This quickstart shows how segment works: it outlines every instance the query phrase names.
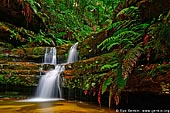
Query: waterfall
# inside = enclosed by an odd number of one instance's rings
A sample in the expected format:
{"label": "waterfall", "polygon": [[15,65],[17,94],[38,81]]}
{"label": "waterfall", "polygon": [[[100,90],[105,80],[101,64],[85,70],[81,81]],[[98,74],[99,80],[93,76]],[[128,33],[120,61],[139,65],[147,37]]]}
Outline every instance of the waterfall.
{"label": "waterfall", "polygon": [[56,48],[54,47],[47,47],[45,50],[44,59],[44,63],[47,64],[54,64],[54,66],[57,62],[56,61]]}
{"label": "waterfall", "polygon": [[36,93],[36,95],[35,96],[39,98],[53,98],[57,97],[58,98],[62,98],[61,82],[61,78],[60,75],[64,70],[65,66],[64,68],[64,65],[56,65],[54,70],[52,70],[48,72],[40,78]]}
{"label": "waterfall", "polygon": [[78,42],[74,44],[70,49],[67,61],[67,63],[72,63],[78,61],[78,51],[77,50]]}
{"label": "waterfall", "polygon": [[56,69],[48,71],[45,75],[42,75],[39,81],[38,86],[36,90],[35,95],[36,98],[31,99],[27,100],[27,102],[34,101],[34,102],[41,101],[48,101],[62,99],[62,90],[61,86],[62,78],[60,75],[62,74],[65,69],[65,64],[70,63],[72,63],[78,60],[78,54],[77,49],[78,43],[75,43],[70,49],[67,61],[67,63],[63,64],[56,64],[56,49],[54,48],[47,48],[45,52],[44,59],[44,63],[50,64],[54,64]]}

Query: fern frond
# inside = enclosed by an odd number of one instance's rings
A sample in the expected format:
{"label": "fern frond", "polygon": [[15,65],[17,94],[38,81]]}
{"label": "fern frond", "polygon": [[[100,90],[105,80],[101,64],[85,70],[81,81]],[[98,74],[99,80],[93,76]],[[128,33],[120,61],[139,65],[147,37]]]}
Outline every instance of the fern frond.
{"label": "fern frond", "polygon": [[142,29],[142,30],[148,28],[149,24],[145,23],[143,24],[139,24],[135,26],[132,28],[131,29],[132,31],[136,31],[137,32]]}
{"label": "fern frond", "polygon": [[110,43],[111,43],[115,40],[116,40],[117,37],[112,36],[106,39],[97,46],[98,48],[102,47],[102,50],[106,48],[106,47],[110,45]]}
{"label": "fern frond", "polygon": [[136,18],[139,13],[139,8],[134,6],[130,6],[132,7],[128,7],[121,10],[117,15],[117,17],[118,17],[123,14],[126,15],[130,16],[132,18]]}
{"label": "fern frond", "polygon": [[109,77],[103,82],[102,87],[102,94],[106,91],[107,87],[112,83],[112,77],[111,76]]}
{"label": "fern frond", "polygon": [[118,65],[118,63],[114,63],[116,64],[106,64],[100,68],[102,69],[100,70],[106,70],[107,69],[108,70],[116,68]]}
{"label": "fern frond", "polygon": [[125,44],[126,41],[131,43],[134,42],[135,42],[135,40],[139,38],[140,36],[141,38],[141,34],[133,31],[128,31],[128,28],[124,28],[126,29],[117,30],[119,31],[115,32],[113,36],[106,39],[100,44],[99,43],[98,47],[102,47],[102,50],[106,49],[109,50],[113,47],[117,45],[124,44]]}
{"label": "fern frond", "polygon": [[120,63],[116,71],[117,71],[117,72],[116,76],[114,80],[114,84],[117,86],[119,91],[123,89],[126,85],[127,79],[123,79],[122,75],[123,71],[122,68],[122,63]]}
{"label": "fern frond", "polygon": [[107,29],[109,30],[113,28],[115,29],[115,31],[125,28],[130,27],[130,25],[135,25],[136,21],[137,20],[121,20],[123,21],[118,21],[114,23],[109,26],[108,27]]}
{"label": "fern frond", "polygon": [[126,55],[123,60],[122,67],[122,75],[125,80],[127,78],[129,74],[131,74],[132,71],[136,65],[141,55],[144,50],[142,47],[142,43],[140,43],[134,48],[130,49]]}
{"label": "fern frond", "polygon": [[127,20],[123,20],[125,21],[118,21],[110,25],[109,25],[107,29],[109,30],[113,28],[118,29],[116,27],[123,25],[122,24],[127,22]]}

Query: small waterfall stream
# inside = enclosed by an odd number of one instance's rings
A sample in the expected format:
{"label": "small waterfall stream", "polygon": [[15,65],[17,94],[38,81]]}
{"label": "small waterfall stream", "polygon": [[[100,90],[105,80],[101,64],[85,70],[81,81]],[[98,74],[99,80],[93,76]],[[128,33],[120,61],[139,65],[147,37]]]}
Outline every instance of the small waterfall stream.
{"label": "small waterfall stream", "polygon": [[45,50],[44,60],[44,64],[54,64],[54,66],[57,62],[56,61],[56,54],[57,52],[55,47],[47,47]]}
{"label": "small waterfall stream", "polygon": [[56,65],[54,70],[52,70],[48,72],[40,78],[38,86],[36,91],[36,95],[34,95],[38,98],[53,98],[57,97],[58,98],[62,98],[61,82],[62,77],[61,79],[60,75],[64,70],[65,66],[64,68],[64,65]]}
{"label": "small waterfall stream", "polygon": [[68,59],[67,58],[67,63],[72,63],[78,61],[78,51],[77,50],[78,42],[74,44],[70,49]]}
{"label": "small waterfall stream", "polygon": [[46,48],[44,58],[44,64],[51,64],[55,65],[55,69],[53,70],[48,71],[45,75],[42,75],[39,81],[38,86],[35,93],[35,98],[24,100],[26,102],[32,102],[49,101],[58,100],[62,100],[62,90],[61,85],[62,77],[60,76],[61,74],[65,69],[65,64],[70,63],[76,62],[78,59],[78,53],[77,49],[78,43],[75,43],[70,49],[67,61],[67,63],[63,64],[56,64],[56,48],[54,47],[50,48]]}

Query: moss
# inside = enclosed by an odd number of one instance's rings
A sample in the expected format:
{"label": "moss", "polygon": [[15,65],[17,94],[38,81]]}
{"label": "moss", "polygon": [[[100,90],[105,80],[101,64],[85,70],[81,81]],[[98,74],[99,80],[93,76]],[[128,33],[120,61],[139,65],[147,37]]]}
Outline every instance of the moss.
{"label": "moss", "polygon": [[41,55],[45,53],[44,49],[45,51],[45,48],[43,47],[36,47],[34,48],[33,49],[33,55]]}
{"label": "moss", "polygon": [[4,54],[0,54],[0,59],[3,60],[1,59],[6,59],[7,56]]}
{"label": "moss", "polygon": [[11,54],[16,55],[24,55],[25,53],[25,51],[23,49],[19,48],[20,49],[15,48],[11,50]]}
{"label": "moss", "polygon": [[78,48],[79,52],[79,55],[81,59],[85,59],[96,56],[97,55],[101,54],[101,50],[97,48],[97,44],[98,46],[103,40],[107,38],[107,33],[108,31],[106,30],[104,30],[98,33],[93,34],[87,37],[88,38],[83,41],[84,42],[79,42]]}
{"label": "moss", "polygon": [[91,74],[98,74],[103,73],[104,70],[105,72],[109,71],[109,69],[101,70],[101,67],[105,64],[109,62],[112,62],[112,59],[114,55],[114,51],[113,53],[109,53],[101,55],[102,56],[97,56],[89,59],[78,61],[80,62],[74,62],[76,63],[66,65],[66,72],[65,70],[64,75],[69,76],[73,76],[77,77],[82,76],[87,76]]}
{"label": "moss", "polygon": [[44,55],[45,51],[44,53],[46,47],[32,47],[30,48],[23,48],[27,55]]}
{"label": "moss", "polygon": [[63,44],[65,45],[58,46],[56,47],[57,51],[57,55],[67,55],[71,46],[73,45],[71,44]]}
{"label": "moss", "polygon": [[2,83],[4,84],[17,85],[30,86],[34,86],[37,82],[37,81],[36,77],[32,76],[27,76],[29,75],[25,76],[11,75],[6,75],[8,76],[4,76],[3,79]]}
{"label": "moss", "polygon": [[0,74],[0,82],[1,84],[3,80],[3,76],[5,75]]}

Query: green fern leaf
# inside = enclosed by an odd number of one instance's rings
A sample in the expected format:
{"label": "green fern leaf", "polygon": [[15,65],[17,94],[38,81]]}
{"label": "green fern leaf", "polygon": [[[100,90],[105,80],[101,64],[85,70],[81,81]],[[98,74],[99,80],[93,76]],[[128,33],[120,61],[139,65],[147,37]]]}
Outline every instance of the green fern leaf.
{"label": "green fern leaf", "polygon": [[140,43],[134,48],[130,49],[126,55],[125,56],[123,60],[122,67],[122,75],[125,80],[127,78],[130,73],[131,75],[131,73],[133,69],[136,65],[136,64],[138,61],[138,60],[140,57],[143,51],[144,51],[142,47],[142,43]]}
{"label": "green fern leaf", "polygon": [[112,83],[112,77],[111,76],[109,77],[103,82],[102,87],[102,94],[106,91],[107,87]]}
{"label": "green fern leaf", "polygon": [[118,63],[114,63],[116,64],[106,64],[100,68],[102,69],[100,70],[108,70],[116,68],[118,65]]}
{"label": "green fern leaf", "polygon": [[130,6],[132,7],[128,7],[121,10],[117,15],[117,17],[118,17],[123,14],[126,15],[128,15],[133,18],[135,17],[136,19],[139,12],[139,8],[134,6]]}

